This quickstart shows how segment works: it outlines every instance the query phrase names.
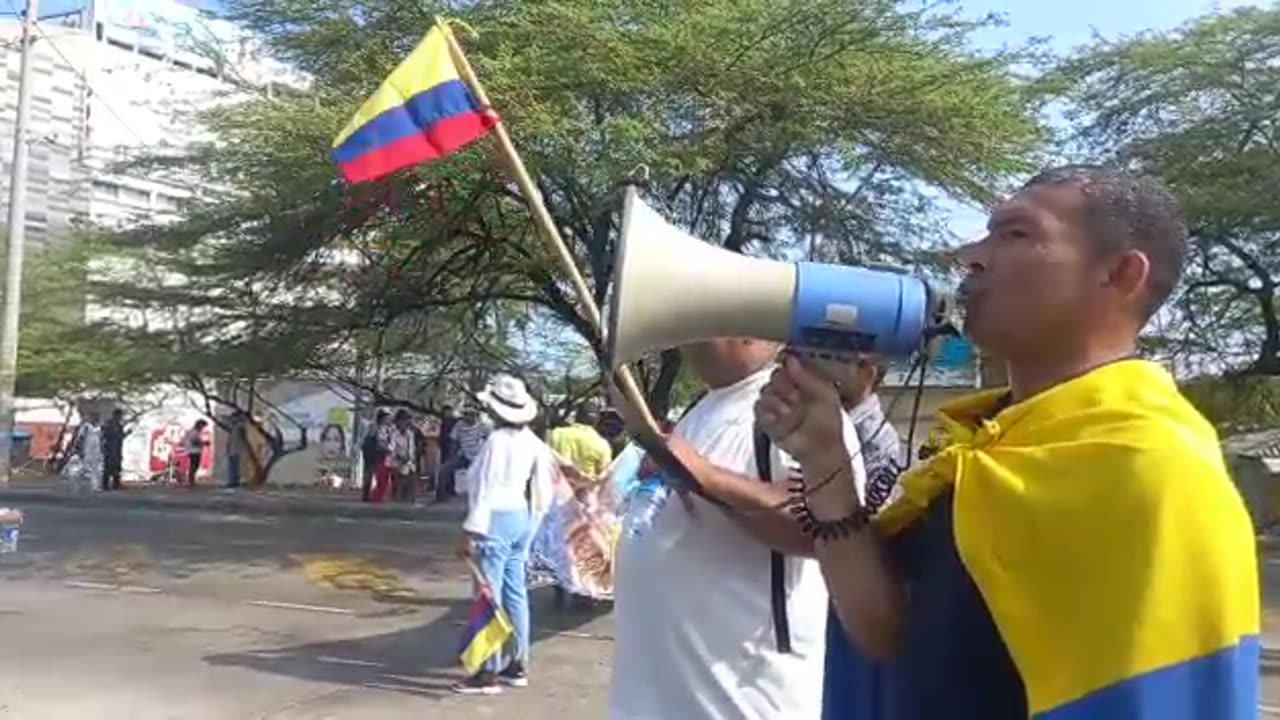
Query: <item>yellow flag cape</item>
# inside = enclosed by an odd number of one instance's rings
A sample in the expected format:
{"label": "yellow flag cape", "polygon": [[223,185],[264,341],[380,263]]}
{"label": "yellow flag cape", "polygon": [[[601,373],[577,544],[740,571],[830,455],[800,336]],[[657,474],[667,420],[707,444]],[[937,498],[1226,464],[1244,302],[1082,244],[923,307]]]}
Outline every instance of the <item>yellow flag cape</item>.
{"label": "yellow flag cape", "polygon": [[953,489],[954,540],[963,563],[978,587],[1022,677],[1033,717],[1055,720],[1129,718],[1240,720],[1257,717],[1259,594],[1254,533],[1242,501],[1227,473],[1215,430],[1179,393],[1171,377],[1157,365],[1132,359],[1107,365],[982,419],[1003,392],[982,393],[945,407],[932,437],[940,451],[901,478],[902,494],[875,521],[883,535],[908,527],[935,498]]}

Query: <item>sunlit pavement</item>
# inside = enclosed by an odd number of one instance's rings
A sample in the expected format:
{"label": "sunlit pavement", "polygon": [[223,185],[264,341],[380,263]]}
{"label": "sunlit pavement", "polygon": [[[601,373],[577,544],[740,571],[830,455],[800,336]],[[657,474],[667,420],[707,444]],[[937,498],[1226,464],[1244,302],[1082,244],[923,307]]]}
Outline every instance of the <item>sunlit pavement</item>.
{"label": "sunlit pavement", "polygon": [[539,592],[535,608],[537,629],[531,687],[491,698],[456,698],[447,689],[457,677],[456,654],[468,587],[466,571],[449,557],[460,518],[445,515],[436,523],[232,515],[209,512],[42,506],[29,507],[18,554],[0,557],[0,719],[29,718],[33,720],[291,718],[468,718],[497,716],[570,720],[601,717],[612,644],[608,616],[554,614],[548,595]]}
{"label": "sunlit pavement", "polygon": [[[134,508],[119,503],[100,507],[30,505],[18,554],[0,557],[0,720],[213,719],[465,718],[506,717],[565,720],[602,718],[612,645],[610,616],[555,613],[547,592],[536,592],[533,684],[492,698],[456,698],[447,689],[458,676],[455,659],[468,586],[466,572],[450,555],[460,518],[448,511],[412,521],[280,516]],[[1264,657],[1262,717],[1280,717],[1280,546],[1263,545],[1261,566],[1266,604]]]}

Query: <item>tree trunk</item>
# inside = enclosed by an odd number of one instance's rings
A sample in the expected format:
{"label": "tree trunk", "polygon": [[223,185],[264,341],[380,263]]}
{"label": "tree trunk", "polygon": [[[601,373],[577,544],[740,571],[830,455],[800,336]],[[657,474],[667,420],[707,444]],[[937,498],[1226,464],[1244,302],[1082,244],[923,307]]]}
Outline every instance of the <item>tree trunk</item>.
{"label": "tree trunk", "polygon": [[661,353],[661,363],[658,375],[647,394],[647,399],[655,418],[660,421],[665,418],[670,409],[672,392],[682,364],[681,357],[678,350],[670,349]]}

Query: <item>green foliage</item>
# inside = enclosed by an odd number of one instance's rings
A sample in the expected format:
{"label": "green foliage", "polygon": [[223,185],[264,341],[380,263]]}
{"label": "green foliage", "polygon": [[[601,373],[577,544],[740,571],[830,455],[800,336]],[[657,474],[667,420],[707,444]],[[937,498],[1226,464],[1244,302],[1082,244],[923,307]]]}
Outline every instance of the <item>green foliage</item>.
{"label": "green foliage", "polygon": [[[429,27],[437,11],[462,20],[478,34],[458,33],[601,304],[606,298],[616,239],[620,184],[638,164],[650,168],[646,193],[680,225],[733,250],[778,254],[815,235],[824,258],[912,260],[943,233],[924,186],[973,201],[989,199],[1008,174],[1025,170],[1042,136],[1028,89],[1012,68],[1031,56],[1021,50],[980,55],[969,46],[970,34],[993,20],[966,20],[945,6],[878,0],[722,0],[693,3],[634,1],[423,3],[404,0],[231,0],[230,14],[263,36],[274,53],[313,80],[308,92],[221,106],[202,118],[219,140],[184,157],[146,163],[153,173],[175,173],[236,191],[212,193],[178,224],[140,228],[106,237],[107,254],[131,259],[146,271],[117,279],[91,278],[92,293],[106,301],[178,317],[178,328],[147,330],[216,373],[260,376],[314,370],[349,379],[369,376],[369,357],[412,356],[437,375],[465,366],[529,368],[511,343],[523,320],[519,308],[535,306],[597,348],[599,340],[531,229],[525,201],[511,188],[488,140],[445,160],[355,187],[340,186],[327,155],[334,133]],[[670,352],[640,368],[661,413],[679,372]]]}
{"label": "green foliage", "polygon": [[1170,32],[1151,32],[1113,42],[1100,40],[1070,58],[1045,79],[1045,86],[1070,101],[1080,149],[1091,155],[1147,171],[1163,179],[1183,201],[1193,240],[1183,290],[1173,306],[1172,331],[1162,342],[1172,350],[1252,373],[1280,375],[1280,316],[1277,312],[1280,266],[1280,114],[1280,4],[1265,8],[1253,7],[1202,17]]}
{"label": "green foliage", "polygon": [[1182,384],[1181,390],[1203,415],[1211,421],[1223,436],[1253,431],[1275,429],[1280,423],[1280,378],[1253,375],[1249,376],[1209,377],[1199,378]]}

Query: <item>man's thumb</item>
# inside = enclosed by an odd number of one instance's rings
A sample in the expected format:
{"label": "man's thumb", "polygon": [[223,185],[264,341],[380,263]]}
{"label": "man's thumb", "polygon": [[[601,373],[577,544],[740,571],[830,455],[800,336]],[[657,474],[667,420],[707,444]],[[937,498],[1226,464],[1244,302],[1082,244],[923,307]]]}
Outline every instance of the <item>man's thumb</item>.
{"label": "man's thumb", "polygon": [[812,366],[807,360],[790,355],[785,361],[785,366],[788,376],[804,396],[813,399],[824,397],[834,392],[834,383],[829,379],[818,369]]}

